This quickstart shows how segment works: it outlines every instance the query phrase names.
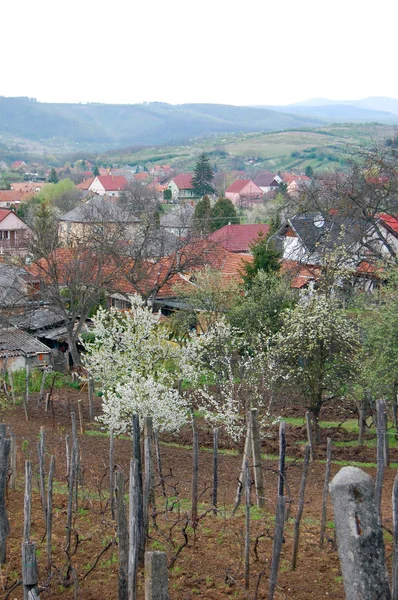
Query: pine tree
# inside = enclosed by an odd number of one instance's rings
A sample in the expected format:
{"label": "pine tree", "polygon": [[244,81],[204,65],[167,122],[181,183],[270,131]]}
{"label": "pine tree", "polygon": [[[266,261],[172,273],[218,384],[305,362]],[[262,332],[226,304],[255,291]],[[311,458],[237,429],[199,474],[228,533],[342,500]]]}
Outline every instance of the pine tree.
{"label": "pine tree", "polygon": [[216,202],[212,209],[211,214],[211,227],[212,231],[219,229],[225,225],[239,223],[239,218],[236,209],[231,200],[224,198],[219,198]]}
{"label": "pine tree", "polygon": [[54,183],[54,184],[58,183],[59,179],[56,171],[55,168],[51,168],[51,170],[48,178],[48,182],[50,183]]}
{"label": "pine tree", "polygon": [[275,248],[274,244],[269,235],[265,236],[260,231],[257,241],[252,245],[251,249],[253,256],[253,263],[245,263],[245,272],[243,275],[245,285],[249,290],[257,273],[261,270],[269,274],[276,273],[279,271],[281,266],[280,261],[282,254]]}
{"label": "pine tree", "polygon": [[206,195],[196,204],[194,214],[194,226],[196,231],[203,233],[209,233],[211,228],[211,216],[212,211],[209,197]]}
{"label": "pine tree", "polygon": [[99,176],[99,167],[96,165],[94,165],[93,170],[93,175],[94,177]]}
{"label": "pine tree", "polygon": [[212,184],[214,177],[214,173],[207,155],[206,153],[202,153],[197,160],[192,181],[193,189],[195,193],[198,197],[202,197],[207,194],[211,194],[215,191]]}

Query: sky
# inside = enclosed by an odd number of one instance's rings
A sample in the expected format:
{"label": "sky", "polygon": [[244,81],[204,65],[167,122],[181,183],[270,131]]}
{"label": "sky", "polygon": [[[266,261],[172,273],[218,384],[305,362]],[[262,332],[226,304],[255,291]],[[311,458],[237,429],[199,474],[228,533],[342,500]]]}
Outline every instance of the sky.
{"label": "sky", "polygon": [[0,81],[0,96],[28,96],[44,102],[79,102],[130,103],[160,101],[175,104],[198,102],[249,105],[289,104],[315,97],[351,100],[372,96],[398,97],[396,30],[398,6],[394,0],[380,0],[376,3],[362,0],[334,0],[328,3],[314,0],[245,0],[201,0],[197,2],[177,0],[142,2],[130,0],[70,0],[66,2],[49,0],[4,0],[2,7],[0,46],[2,65]]}

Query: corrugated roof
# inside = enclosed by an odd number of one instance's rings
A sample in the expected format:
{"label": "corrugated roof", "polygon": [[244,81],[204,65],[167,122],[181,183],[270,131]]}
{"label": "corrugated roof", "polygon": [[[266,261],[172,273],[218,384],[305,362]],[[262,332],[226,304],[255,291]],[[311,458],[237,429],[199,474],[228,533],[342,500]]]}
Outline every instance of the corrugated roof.
{"label": "corrugated roof", "polygon": [[47,346],[32,336],[23,331],[22,331],[15,327],[6,327],[4,328],[0,328],[0,357],[13,356],[24,356],[26,357],[38,354],[44,354],[52,352]]}

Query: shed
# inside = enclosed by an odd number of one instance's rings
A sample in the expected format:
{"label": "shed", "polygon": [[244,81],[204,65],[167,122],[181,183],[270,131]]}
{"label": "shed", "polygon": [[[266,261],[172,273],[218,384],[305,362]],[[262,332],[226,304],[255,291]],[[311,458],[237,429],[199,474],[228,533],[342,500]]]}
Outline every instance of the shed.
{"label": "shed", "polygon": [[34,337],[15,327],[2,327],[0,330],[0,368],[3,368],[5,361],[7,361],[7,369],[13,371],[21,369],[25,369],[27,365],[31,368],[51,365],[51,350],[45,345]]}

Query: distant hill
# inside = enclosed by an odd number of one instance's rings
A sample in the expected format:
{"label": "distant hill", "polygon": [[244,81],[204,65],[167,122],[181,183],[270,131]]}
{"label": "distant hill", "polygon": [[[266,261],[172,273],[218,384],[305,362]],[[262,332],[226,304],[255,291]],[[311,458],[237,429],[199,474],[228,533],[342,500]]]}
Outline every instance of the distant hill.
{"label": "distant hill", "polygon": [[354,122],[376,122],[390,124],[398,123],[398,115],[388,112],[366,108],[349,104],[341,104],[335,103],[333,104],[324,104],[315,106],[298,106],[272,107],[272,109],[277,111],[291,113],[304,117],[317,119],[318,118],[331,123]]}
{"label": "distant hill", "polygon": [[208,134],[226,132],[274,131],[293,128],[315,127],[324,123],[320,119],[261,108],[206,104],[171,105],[163,103],[136,104],[132,105],[42,103],[28,98],[12,98],[0,97],[0,137],[8,139],[28,140],[56,147],[64,144],[84,146],[86,148],[108,148],[139,144],[149,145],[180,142]]}
{"label": "distant hill", "polygon": [[327,107],[335,105],[346,105],[368,110],[377,111],[398,115],[398,99],[387,97],[369,97],[364,99],[352,100],[332,100],[324,98],[316,98],[284,106],[283,108],[292,113],[297,113],[297,107]]}

